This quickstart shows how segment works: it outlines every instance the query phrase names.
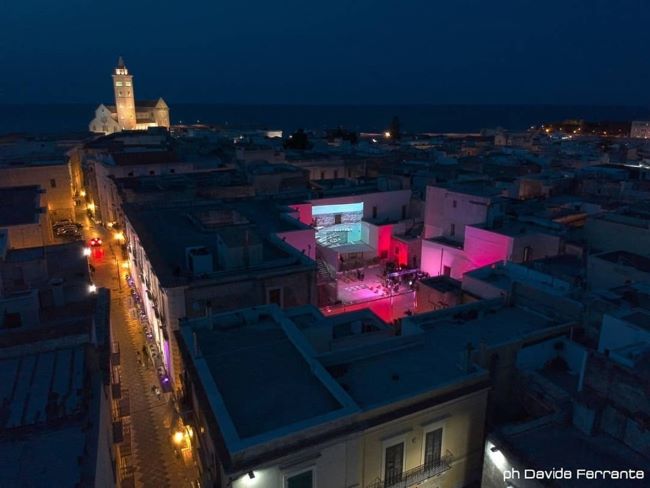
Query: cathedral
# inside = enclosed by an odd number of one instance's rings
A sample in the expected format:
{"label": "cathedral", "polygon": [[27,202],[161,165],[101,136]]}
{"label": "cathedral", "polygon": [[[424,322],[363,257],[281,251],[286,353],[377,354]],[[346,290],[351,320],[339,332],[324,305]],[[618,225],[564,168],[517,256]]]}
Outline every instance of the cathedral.
{"label": "cathedral", "polygon": [[115,105],[100,104],[95,111],[95,116],[89,125],[89,130],[95,133],[108,134],[125,130],[145,130],[150,127],[170,127],[169,108],[162,98],[155,100],[135,100],[133,78],[126,67],[121,56],[112,76],[115,100]]}

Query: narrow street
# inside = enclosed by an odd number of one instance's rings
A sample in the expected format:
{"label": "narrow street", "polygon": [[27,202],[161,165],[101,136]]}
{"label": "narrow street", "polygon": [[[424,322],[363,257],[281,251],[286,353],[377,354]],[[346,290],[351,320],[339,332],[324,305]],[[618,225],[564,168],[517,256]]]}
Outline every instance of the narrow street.
{"label": "narrow street", "polygon": [[172,422],[175,417],[172,395],[156,393],[152,387],[158,384],[155,368],[142,359],[142,350],[145,340],[132,300],[129,287],[124,277],[125,270],[121,268],[121,251],[107,230],[93,224],[84,217],[84,239],[87,244],[92,237],[101,237],[104,244],[100,247],[91,248],[89,262],[94,269],[93,280],[97,286],[111,289],[111,316],[113,340],[119,343],[122,398],[128,397],[130,418],[124,424],[130,424],[131,462],[134,468],[134,484],[128,486],[159,488],[164,487],[190,487],[198,477],[196,467],[184,465],[182,457],[175,452],[172,438],[173,434]]}

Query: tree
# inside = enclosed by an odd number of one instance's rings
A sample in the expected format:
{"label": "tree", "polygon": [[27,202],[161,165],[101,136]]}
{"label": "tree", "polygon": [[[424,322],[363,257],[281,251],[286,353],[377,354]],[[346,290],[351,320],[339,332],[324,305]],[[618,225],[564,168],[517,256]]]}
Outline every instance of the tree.
{"label": "tree", "polygon": [[390,138],[395,140],[399,140],[401,137],[400,124],[398,116],[393,116],[389,129],[390,137]]}
{"label": "tree", "polygon": [[290,149],[303,150],[310,149],[312,146],[309,140],[307,135],[302,128],[291,135],[285,140],[283,145],[285,149]]}

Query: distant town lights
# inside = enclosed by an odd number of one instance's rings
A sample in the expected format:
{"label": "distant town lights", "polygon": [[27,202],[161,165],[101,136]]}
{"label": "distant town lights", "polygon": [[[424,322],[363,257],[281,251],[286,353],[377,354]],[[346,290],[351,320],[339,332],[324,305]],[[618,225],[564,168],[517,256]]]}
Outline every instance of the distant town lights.
{"label": "distant town lights", "polygon": [[389,138],[391,137],[391,133],[388,131],[387,130],[384,134],[385,138]]}

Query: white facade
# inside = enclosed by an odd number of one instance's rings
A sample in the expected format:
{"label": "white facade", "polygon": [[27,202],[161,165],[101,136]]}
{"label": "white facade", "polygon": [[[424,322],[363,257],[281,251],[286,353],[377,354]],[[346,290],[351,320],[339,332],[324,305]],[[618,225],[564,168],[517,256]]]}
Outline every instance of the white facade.
{"label": "white facade", "polygon": [[482,196],[450,190],[443,187],[428,186],[426,192],[426,202],[424,222],[424,238],[443,236],[461,242],[464,238],[466,225],[479,224],[491,224],[496,220],[503,218],[504,209],[502,204],[496,201],[493,196]]}

